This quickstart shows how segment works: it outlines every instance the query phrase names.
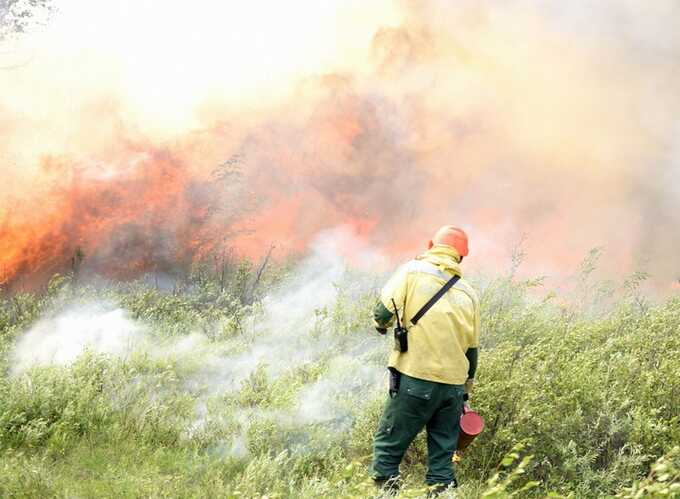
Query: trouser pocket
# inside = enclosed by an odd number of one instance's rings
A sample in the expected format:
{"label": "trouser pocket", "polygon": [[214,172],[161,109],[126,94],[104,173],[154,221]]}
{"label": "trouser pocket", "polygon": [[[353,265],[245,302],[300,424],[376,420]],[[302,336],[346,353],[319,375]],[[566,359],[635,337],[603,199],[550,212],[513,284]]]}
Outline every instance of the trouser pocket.
{"label": "trouser pocket", "polygon": [[404,375],[402,375],[401,384],[401,390],[403,394],[427,402],[431,401],[433,397],[436,384],[427,380],[423,380]]}

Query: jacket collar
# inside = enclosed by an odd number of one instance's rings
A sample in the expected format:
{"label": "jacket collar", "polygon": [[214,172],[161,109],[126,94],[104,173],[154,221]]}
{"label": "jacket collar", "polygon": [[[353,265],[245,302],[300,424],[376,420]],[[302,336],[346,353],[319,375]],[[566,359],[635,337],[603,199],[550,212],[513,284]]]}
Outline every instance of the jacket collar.
{"label": "jacket collar", "polygon": [[436,245],[415,259],[417,260],[423,260],[436,266],[441,270],[456,275],[462,276],[462,272],[460,268],[460,257],[455,249],[449,246],[443,245]]}

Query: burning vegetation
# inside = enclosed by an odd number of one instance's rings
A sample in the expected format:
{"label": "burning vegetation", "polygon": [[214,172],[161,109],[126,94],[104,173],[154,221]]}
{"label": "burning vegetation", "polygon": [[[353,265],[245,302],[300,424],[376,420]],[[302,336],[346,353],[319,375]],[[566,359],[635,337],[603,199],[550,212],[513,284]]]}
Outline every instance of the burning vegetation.
{"label": "burning vegetation", "polygon": [[[675,120],[679,110],[677,61],[680,48],[671,20],[677,16],[677,7],[663,1],[640,18],[636,5],[602,4],[584,25],[577,6],[555,11],[545,5],[531,11],[500,3],[484,6],[465,1],[453,11],[443,3],[397,5],[378,2],[356,23],[357,5],[337,3],[330,12],[313,12],[319,26],[332,26],[333,38],[310,27],[295,35],[279,23],[250,33],[258,39],[237,48],[225,32],[248,33],[246,27],[215,25],[201,14],[171,5],[165,13],[170,27],[183,18],[192,19],[175,38],[158,26],[159,42],[148,40],[145,20],[157,13],[150,6],[97,13],[82,2],[66,2],[47,31],[11,48],[14,54],[27,54],[30,62],[2,73],[4,90],[0,99],[0,165],[4,182],[0,189],[0,281],[6,287],[40,285],[52,274],[69,268],[78,247],[85,254],[84,270],[120,280],[151,272],[173,272],[231,249],[244,256],[259,257],[274,243],[277,257],[301,251],[321,229],[345,224],[355,228],[357,234],[395,258],[416,252],[434,227],[453,221],[466,227],[475,239],[473,266],[497,268],[508,248],[525,233],[532,270],[559,277],[594,246],[606,246],[610,273],[645,267],[658,285],[667,286],[677,276],[679,162]],[[269,53],[271,75],[252,59]],[[233,20],[255,21],[247,8]],[[611,8],[630,23],[612,23]],[[302,13],[295,8],[280,15],[293,20]],[[124,22],[130,35],[124,40],[117,37]],[[309,47],[311,36],[318,36],[320,47]]]}

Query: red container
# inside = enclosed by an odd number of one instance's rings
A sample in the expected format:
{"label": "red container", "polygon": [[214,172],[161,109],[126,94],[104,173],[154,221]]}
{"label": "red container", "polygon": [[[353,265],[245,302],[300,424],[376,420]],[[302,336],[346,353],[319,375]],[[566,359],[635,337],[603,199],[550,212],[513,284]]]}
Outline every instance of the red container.
{"label": "red container", "polygon": [[484,429],[484,420],[479,414],[470,408],[468,404],[465,404],[463,410],[460,420],[460,428],[457,451],[464,451],[469,445]]}

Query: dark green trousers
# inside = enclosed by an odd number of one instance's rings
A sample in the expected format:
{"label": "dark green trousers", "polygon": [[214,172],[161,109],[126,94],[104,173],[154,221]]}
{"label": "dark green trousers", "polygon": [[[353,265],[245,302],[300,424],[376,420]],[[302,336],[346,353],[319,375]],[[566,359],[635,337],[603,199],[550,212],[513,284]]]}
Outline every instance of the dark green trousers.
{"label": "dark green trousers", "polygon": [[377,479],[388,479],[398,475],[400,463],[408,447],[419,432],[425,427],[427,432],[428,456],[428,468],[426,479],[427,485],[442,484],[450,484],[455,478],[451,459],[457,446],[459,430],[459,421],[462,413],[464,389],[463,385],[450,385],[413,378],[402,374],[399,391],[388,399],[375,435],[372,474]]}

